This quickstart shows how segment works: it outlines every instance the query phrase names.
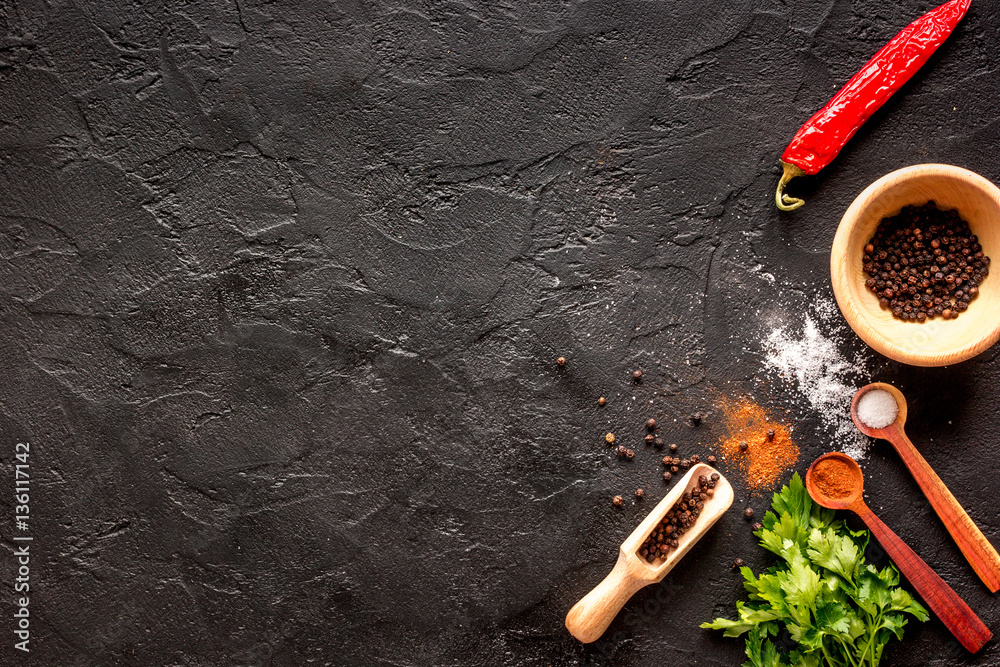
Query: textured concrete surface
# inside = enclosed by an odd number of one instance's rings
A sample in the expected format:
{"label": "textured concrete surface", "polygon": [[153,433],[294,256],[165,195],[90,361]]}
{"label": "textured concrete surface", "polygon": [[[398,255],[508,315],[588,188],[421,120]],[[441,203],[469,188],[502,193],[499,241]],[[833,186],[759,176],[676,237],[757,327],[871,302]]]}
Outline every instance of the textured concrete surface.
{"label": "textured concrete surface", "polygon": [[[13,494],[0,490],[2,664],[52,665],[736,665],[743,645],[697,629],[697,623],[732,609],[742,590],[728,563],[737,555],[759,568],[768,563],[740,516],[731,512],[661,586],[638,593],[599,642],[584,648],[563,629],[563,615],[611,567],[617,546],[643,514],[642,507],[611,508],[610,497],[646,485],[650,506],[665,493],[656,454],[638,443],[645,417],[657,416],[667,439],[704,454],[721,432],[714,402],[747,392],[796,423],[805,464],[834,445],[795,390],[763,370],[760,343],[765,316],[799,323],[814,298],[829,299],[828,251],[840,213],[865,185],[892,169],[928,160],[958,164],[1000,181],[997,42],[1000,12],[978,0],[952,39],[824,173],[792,189],[808,199],[806,209],[781,215],[773,205],[778,155],[794,132],[888,37],[934,4],[923,0],[483,2],[99,2],[6,2],[0,6],[0,448],[3,489],[13,484],[14,443],[32,443],[32,654],[13,652]],[[895,382],[911,397],[910,434],[994,542],[1000,544],[996,350],[955,368],[920,370],[888,363],[848,333],[840,344],[865,360],[864,377]],[[870,501],[997,632],[1000,614],[888,447],[879,443],[865,459]],[[1000,664],[996,642],[973,659],[954,648],[940,623],[932,621],[890,648],[884,663],[902,667]],[[638,449],[635,461],[619,463],[602,444],[607,429]],[[698,430],[684,422],[693,410],[710,411]],[[641,386],[629,382],[635,367],[647,373]]]}

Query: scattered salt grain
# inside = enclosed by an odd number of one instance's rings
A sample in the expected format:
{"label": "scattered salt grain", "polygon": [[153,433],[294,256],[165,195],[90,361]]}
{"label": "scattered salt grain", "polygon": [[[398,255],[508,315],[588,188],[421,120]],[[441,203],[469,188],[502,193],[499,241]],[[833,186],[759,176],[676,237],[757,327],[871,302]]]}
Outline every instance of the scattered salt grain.
{"label": "scattered salt grain", "polygon": [[863,458],[868,441],[856,428],[850,418],[849,410],[859,376],[865,371],[861,357],[851,360],[840,352],[843,326],[835,305],[824,299],[815,299],[811,314],[806,314],[800,330],[792,326],[780,326],[771,330],[762,342],[765,365],[775,371],[786,381],[795,383],[809,409],[814,413],[834,443],[840,450],[857,459]]}
{"label": "scattered salt grain", "polygon": [[898,415],[898,406],[894,397],[887,391],[880,389],[874,389],[864,394],[859,400],[857,406],[857,413],[860,420],[870,428],[881,429],[893,423]]}

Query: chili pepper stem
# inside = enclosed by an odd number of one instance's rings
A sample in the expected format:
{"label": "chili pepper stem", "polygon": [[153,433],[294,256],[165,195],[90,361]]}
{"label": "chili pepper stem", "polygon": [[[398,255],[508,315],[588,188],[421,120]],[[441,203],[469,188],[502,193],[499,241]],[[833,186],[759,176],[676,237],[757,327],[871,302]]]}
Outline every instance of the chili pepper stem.
{"label": "chili pepper stem", "polygon": [[792,211],[797,209],[804,205],[805,201],[798,198],[791,197],[783,192],[784,189],[791,179],[806,175],[802,169],[792,164],[779,160],[783,167],[783,174],[778,184],[775,199],[777,207],[783,211]]}

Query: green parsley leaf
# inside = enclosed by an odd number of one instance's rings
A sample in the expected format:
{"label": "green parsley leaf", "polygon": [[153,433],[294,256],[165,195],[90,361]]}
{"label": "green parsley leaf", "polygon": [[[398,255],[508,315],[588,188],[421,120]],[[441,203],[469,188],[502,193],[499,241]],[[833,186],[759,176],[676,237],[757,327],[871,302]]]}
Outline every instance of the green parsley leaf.
{"label": "green parsley leaf", "polygon": [[713,621],[703,623],[698,626],[704,629],[723,630],[725,637],[737,637],[757,627],[757,624],[752,622],[734,621],[722,618],[718,618]]}
{"label": "green parsley leaf", "polygon": [[[870,538],[868,531],[852,531],[831,511],[812,503],[798,474],[794,475],[788,484],[773,496],[771,508],[764,516],[762,529],[756,532],[760,545],[779,558],[773,566],[757,576],[749,567],[740,568],[750,603],[737,602],[737,620],[717,619],[700,627],[723,631],[729,638],[746,634],[746,667],[878,667],[886,643],[894,637],[901,638],[908,616],[926,622],[929,612],[899,585],[899,572],[892,564],[880,570],[865,562],[864,553]],[[769,637],[774,637],[784,629],[796,644],[791,650],[779,649]]]}
{"label": "green parsley leaf", "polygon": [[813,563],[833,572],[850,582],[855,578],[857,569],[860,564],[858,548],[849,536],[839,535],[831,527],[824,530],[813,529],[809,537],[807,554]]}
{"label": "green parsley leaf", "polygon": [[781,583],[787,605],[799,606],[810,608],[814,607],[821,586],[819,573],[810,567],[809,562],[796,550],[789,562],[789,569],[776,575]]}
{"label": "green parsley leaf", "polygon": [[743,663],[743,667],[781,667],[789,665],[783,661],[774,644],[767,639],[769,628],[765,625],[760,625],[753,628],[747,638],[745,650],[749,660]]}

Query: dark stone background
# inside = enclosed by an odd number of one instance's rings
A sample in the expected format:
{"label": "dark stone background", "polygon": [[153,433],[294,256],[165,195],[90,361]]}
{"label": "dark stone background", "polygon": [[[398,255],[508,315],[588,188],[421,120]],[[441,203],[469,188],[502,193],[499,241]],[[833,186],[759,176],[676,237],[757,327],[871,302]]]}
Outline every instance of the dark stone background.
{"label": "dark stone background", "polygon": [[[584,648],[562,627],[565,611],[606,573],[643,508],[612,511],[610,496],[648,484],[651,506],[665,491],[655,453],[641,447],[633,463],[617,462],[600,441],[606,429],[635,444],[649,414],[666,424],[665,437],[700,452],[722,434],[713,403],[721,395],[749,393],[776,410],[795,405],[796,389],[765,377],[759,346],[762,310],[779,307],[798,323],[813,297],[829,298],[828,252],[839,216],[856,194],[878,176],[905,165],[933,161],[958,164],[1000,181],[996,7],[978,0],[951,40],[824,173],[795,188],[809,203],[795,214],[780,214],[772,204],[779,154],[796,129],[883,43],[937,0],[478,2],[375,3],[7,2],[0,2],[0,446],[3,486],[11,485],[14,443],[32,443],[32,654],[11,657],[13,558],[3,558],[0,663],[47,665],[736,665],[743,645],[697,629],[699,622],[730,611],[743,590],[728,565],[737,554],[757,568],[767,563],[738,512],[729,513],[662,586],[638,593],[601,641]],[[896,382],[910,397],[912,437],[994,543],[1000,543],[996,351],[947,370],[904,368],[878,357],[849,335],[843,347],[866,358],[865,378]],[[878,444],[864,462],[872,506],[1000,632],[1000,613],[887,445]],[[1000,665],[997,642],[970,659],[935,621],[909,630],[887,653],[886,665]],[[803,461],[835,447],[811,411],[794,409]],[[11,555],[13,498],[0,491],[4,551]],[[713,411],[697,431],[683,421],[695,409]],[[633,389],[628,375],[639,366],[647,381]]]}

